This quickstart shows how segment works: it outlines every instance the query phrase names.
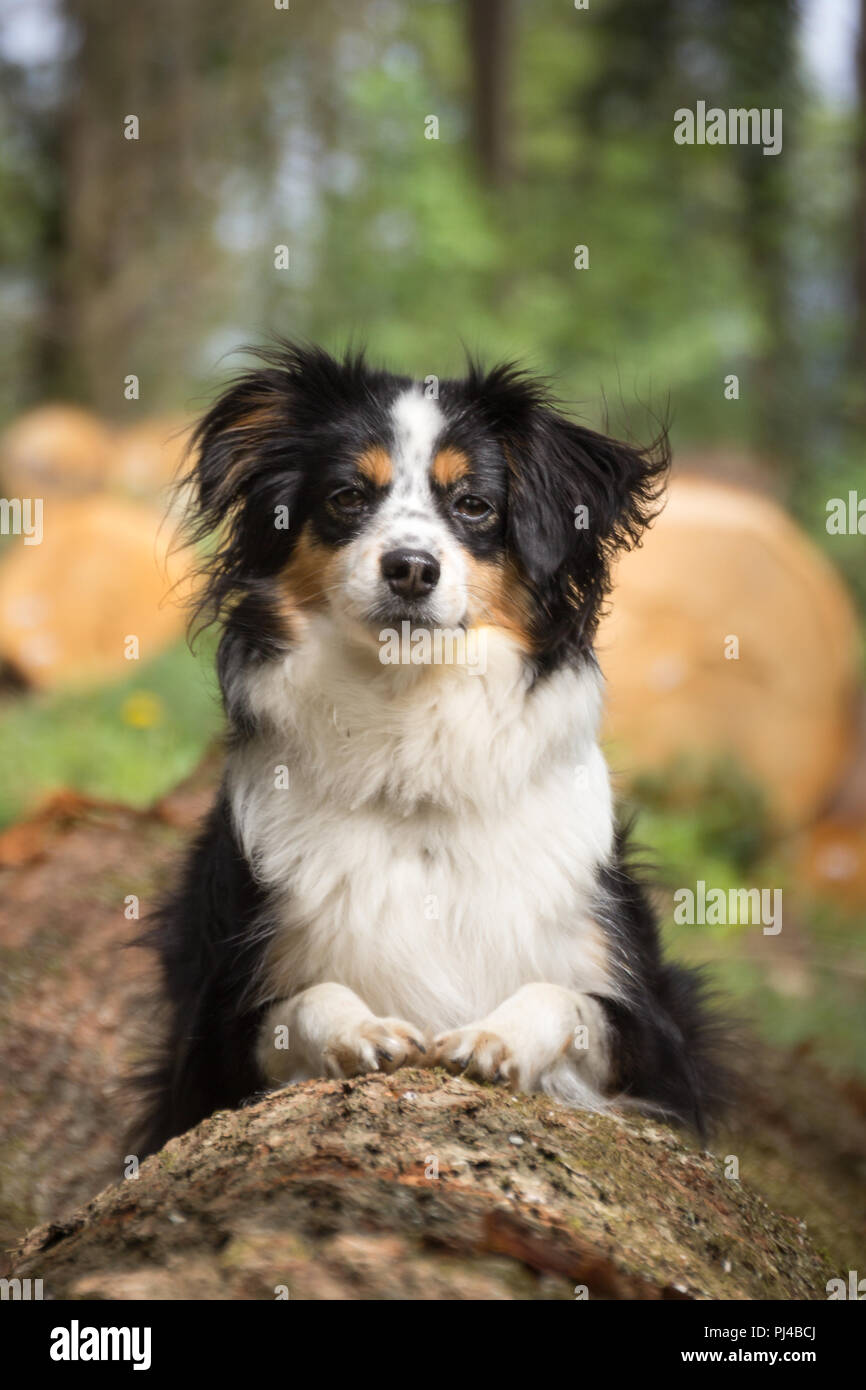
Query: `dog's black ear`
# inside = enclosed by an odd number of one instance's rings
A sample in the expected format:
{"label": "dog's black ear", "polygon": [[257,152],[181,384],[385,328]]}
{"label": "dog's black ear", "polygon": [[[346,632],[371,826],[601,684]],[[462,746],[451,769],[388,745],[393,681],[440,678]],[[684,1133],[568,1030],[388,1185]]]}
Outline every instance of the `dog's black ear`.
{"label": "dog's black ear", "polygon": [[539,586],[561,574],[581,591],[590,586],[596,594],[607,590],[610,561],[618,550],[633,547],[658,510],[670,462],[666,431],[646,450],[604,436],[567,419],[546,406],[536,410],[525,435],[507,447],[510,468],[509,529],[510,544],[531,582]]}
{"label": "dog's black ear", "polygon": [[302,480],[297,442],[309,437],[323,418],[333,418],[363,392],[367,369],[363,351],[349,352],[339,361],[321,348],[277,340],[274,346],[256,349],[256,355],[264,365],[243,374],[223,393],[198,424],[192,439],[193,464],[183,483],[192,483],[195,510],[194,529],[202,538],[230,518],[252,498],[261,501],[288,502],[287,492],[296,491]]}
{"label": "dog's black ear", "polygon": [[215,529],[247,497],[262,478],[275,471],[287,459],[290,401],[288,377],[276,370],[264,369],[247,373],[222,394],[195,428],[191,444],[192,466],[184,481],[193,483],[193,496],[199,529]]}
{"label": "dog's black ear", "polygon": [[367,392],[369,375],[362,350],[350,351],[339,361],[321,348],[279,340],[272,346],[254,350],[262,365],[245,373],[215,402],[194,431],[190,448],[191,464],[179,483],[188,512],[181,531],[187,543],[208,545],[200,570],[205,581],[196,604],[197,630],[220,616],[227,604],[263,580],[266,584],[286,562],[301,531],[309,460],[321,452],[317,441],[323,419],[333,421]]}
{"label": "dog's black ear", "polygon": [[649,448],[643,449],[606,437],[567,418],[556,409],[546,382],[535,378],[513,363],[504,363],[487,372],[471,358],[464,391],[473,406],[479,409],[505,451],[509,469],[507,542],[531,584],[546,590],[545,603],[551,603],[554,590],[573,595],[578,588],[591,602],[608,588],[610,562],[617,550],[635,545],[658,510],[671,459],[665,428]]}
{"label": "dog's black ear", "polygon": [[295,509],[304,480],[293,438],[292,375],[275,367],[248,371],[220,396],[196,427],[190,445],[188,469],[180,481],[186,508],[182,531],[186,543],[202,547],[201,575],[203,582],[195,601],[195,631],[199,631],[221,615],[227,603],[245,590],[251,579],[272,575],[285,563],[295,532]]}

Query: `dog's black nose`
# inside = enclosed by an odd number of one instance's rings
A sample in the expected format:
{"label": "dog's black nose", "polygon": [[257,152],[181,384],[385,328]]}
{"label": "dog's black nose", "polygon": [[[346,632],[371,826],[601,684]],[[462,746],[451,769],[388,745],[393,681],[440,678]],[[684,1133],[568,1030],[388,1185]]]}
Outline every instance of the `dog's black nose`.
{"label": "dog's black nose", "polygon": [[440,576],[440,565],[433,555],[422,550],[396,549],[383,554],[381,561],[381,571],[392,592],[404,599],[415,599],[427,596],[436,586]]}

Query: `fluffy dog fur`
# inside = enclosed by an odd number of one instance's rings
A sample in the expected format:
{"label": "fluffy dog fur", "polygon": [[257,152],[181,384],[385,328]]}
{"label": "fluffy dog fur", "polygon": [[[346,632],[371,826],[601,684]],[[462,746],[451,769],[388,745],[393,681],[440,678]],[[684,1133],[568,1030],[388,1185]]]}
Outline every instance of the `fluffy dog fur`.
{"label": "fluffy dog fur", "polygon": [[[445,1067],[584,1106],[632,1101],[701,1128],[722,1097],[723,1073],[695,974],[662,958],[656,919],[614,822],[608,771],[597,742],[603,687],[592,644],[616,551],[635,544],[657,509],[669,462],[665,437],[646,452],[593,432],[559,414],[541,385],[511,365],[440,382],[437,397],[415,382],[370,368],[360,354],[337,360],[319,350],[281,344],[221,397],[201,422],[195,439],[193,539],[211,542],[200,614],[223,625],[217,665],[230,733],[222,792],[149,936],[159,955],[170,1018],[164,1049],[144,1080],[150,1096],[138,1152],[149,1152],[219,1107],[235,1106],[264,1088],[318,1075],[346,1076],[410,1062]],[[416,638],[447,630],[484,653],[474,667],[461,648],[446,661],[382,661],[384,632]]]}

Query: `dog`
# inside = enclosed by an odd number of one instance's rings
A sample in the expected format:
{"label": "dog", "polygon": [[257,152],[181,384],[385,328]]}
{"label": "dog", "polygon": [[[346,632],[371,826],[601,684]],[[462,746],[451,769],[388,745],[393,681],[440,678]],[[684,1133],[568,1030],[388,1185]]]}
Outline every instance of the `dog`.
{"label": "dog", "polygon": [[703,1131],[726,1091],[719,1036],[700,975],[664,959],[650,897],[631,861],[628,831],[616,826],[608,769],[597,741],[604,691],[592,644],[618,552],[636,544],[660,507],[669,465],[667,435],[646,450],[616,441],[567,418],[542,383],[511,363],[487,371],[470,360],[465,378],[420,383],[371,367],[362,352],[336,358],[316,347],[279,342],[217,400],[194,432],[189,539],[206,546],[197,625],[221,624],[217,668],[229,731],[221,793],[147,939],[157,950],[168,1017],[164,1046],[143,1077],[147,1096],[138,1151],[150,1152],[213,1112],[293,1081],[433,1065],[579,1107],[634,1104]]}

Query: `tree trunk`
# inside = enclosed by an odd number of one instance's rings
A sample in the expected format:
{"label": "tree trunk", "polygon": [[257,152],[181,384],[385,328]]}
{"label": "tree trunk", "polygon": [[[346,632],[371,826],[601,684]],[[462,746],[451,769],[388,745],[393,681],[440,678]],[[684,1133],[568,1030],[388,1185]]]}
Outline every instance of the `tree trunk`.
{"label": "tree trunk", "polygon": [[[866,0],[861,0],[856,63],[857,79],[857,125],[854,176],[855,180],[853,237],[854,241],[854,316],[852,354],[854,371],[859,374],[861,393],[863,376],[866,372]],[[866,415],[866,410],[861,405],[861,412]]]}
{"label": "tree trunk", "polygon": [[347,1082],[318,1080],[283,1089],[238,1112],[219,1112],[145,1162],[136,1178],[122,1179],[63,1223],[44,1226],[28,1236],[12,1275],[42,1279],[46,1295],[56,1298],[241,1299],[501,1299],[823,1298],[831,1271],[792,1219],[774,1214],[746,1184],[726,1177],[721,1160],[687,1146],[666,1127],[644,1120],[573,1112],[542,1097],[514,1096],[436,1071],[406,1070]]}
{"label": "tree trunk", "polygon": [[510,171],[509,146],[509,96],[511,77],[509,60],[511,48],[513,18],[511,0],[468,0],[468,33],[472,80],[472,99],[474,138],[478,164],[483,179],[492,187],[503,186]]}

